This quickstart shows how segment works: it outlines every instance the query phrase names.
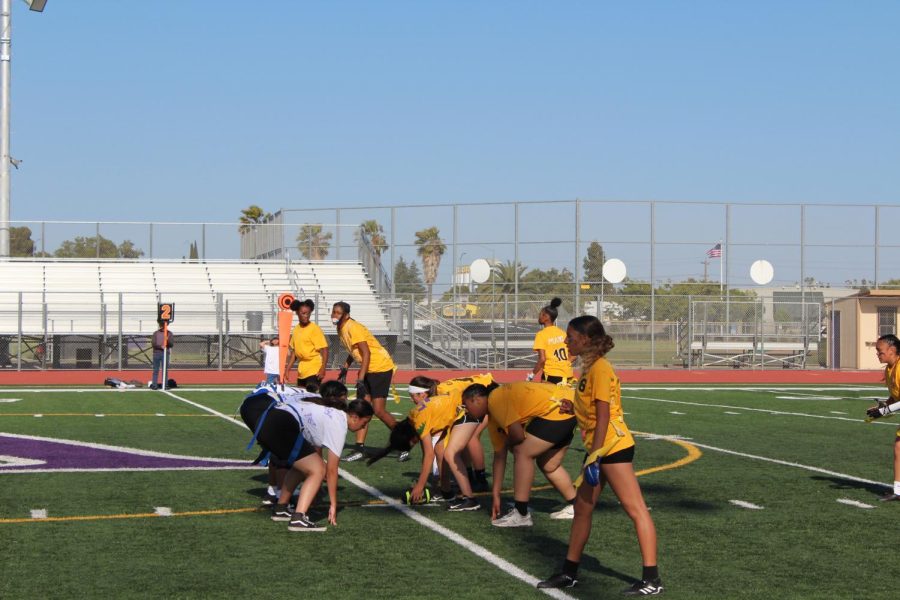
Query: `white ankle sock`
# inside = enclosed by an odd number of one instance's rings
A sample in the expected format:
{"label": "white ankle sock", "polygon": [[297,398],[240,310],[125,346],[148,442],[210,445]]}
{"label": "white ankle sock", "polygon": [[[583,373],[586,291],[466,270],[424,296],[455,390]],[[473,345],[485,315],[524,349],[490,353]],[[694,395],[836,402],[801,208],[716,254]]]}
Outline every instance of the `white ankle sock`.
{"label": "white ankle sock", "polygon": [[900,481],[894,481],[894,488],[893,493],[896,495],[900,495]]}

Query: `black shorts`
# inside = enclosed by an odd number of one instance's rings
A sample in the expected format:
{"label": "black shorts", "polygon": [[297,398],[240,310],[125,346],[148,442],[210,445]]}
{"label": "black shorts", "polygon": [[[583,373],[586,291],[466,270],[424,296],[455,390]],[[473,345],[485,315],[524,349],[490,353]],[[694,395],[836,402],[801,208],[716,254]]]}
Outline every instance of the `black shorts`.
{"label": "black shorts", "polygon": [[601,464],[629,463],[633,462],[635,451],[635,446],[633,445],[630,447],[606,456],[601,459]]}
{"label": "black shorts", "polygon": [[570,445],[573,438],[577,421],[574,417],[563,420],[552,420],[535,417],[525,428],[526,433],[545,441],[552,443],[554,448],[562,448]]}
{"label": "black shorts", "polygon": [[363,380],[371,398],[387,398],[389,394],[393,374],[393,370],[383,372],[367,373]]}
{"label": "black shorts", "polygon": [[564,382],[564,377],[560,376],[547,376],[542,373],[542,381],[545,382],[557,384]]}
{"label": "black shorts", "polygon": [[[268,413],[257,437],[257,441],[261,447],[270,452],[274,458],[284,461],[288,460],[300,433],[300,428],[295,418],[286,411],[272,408]],[[240,408],[240,413],[243,420],[251,432],[255,432],[260,419],[268,406],[274,401],[268,394],[258,394],[245,399]],[[310,443],[304,442],[297,457],[297,461],[313,453],[315,449]],[[283,462],[279,466],[290,466]]]}
{"label": "black shorts", "polygon": [[482,419],[477,419],[472,416],[466,412],[465,412],[452,423],[451,428],[458,425],[467,424],[480,424],[482,421]]}
{"label": "black shorts", "polygon": [[297,377],[297,387],[301,388],[306,389],[309,384],[315,384],[317,390],[322,385],[317,375],[313,375],[308,377],[304,378]]}

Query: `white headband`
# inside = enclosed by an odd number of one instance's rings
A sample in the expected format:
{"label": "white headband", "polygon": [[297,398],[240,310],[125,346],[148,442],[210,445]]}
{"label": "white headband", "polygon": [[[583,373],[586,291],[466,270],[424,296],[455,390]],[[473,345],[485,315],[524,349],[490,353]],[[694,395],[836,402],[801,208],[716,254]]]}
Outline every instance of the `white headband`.
{"label": "white headband", "polygon": [[408,392],[412,394],[413,393],[429,393],[431,392],[430,388],[425,388],[412,385],[408,385]]}

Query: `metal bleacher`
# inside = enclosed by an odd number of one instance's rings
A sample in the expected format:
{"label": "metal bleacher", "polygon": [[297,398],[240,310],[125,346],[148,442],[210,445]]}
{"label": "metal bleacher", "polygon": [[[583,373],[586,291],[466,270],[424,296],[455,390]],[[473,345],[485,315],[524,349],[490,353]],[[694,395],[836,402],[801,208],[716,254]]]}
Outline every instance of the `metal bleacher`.
{"label": "metal bleacher", "polygon": [[349,261],[284,262],[280,261],[194,261],[30,260],[0,260],[0,334],[76,334],[93,335],[119,332],[132,334],[149,333],[156,328],[156,308],[159,301],[175,303],[179,333],[207,334],[275,331],[275,301],[281,293],[290,292],[299,297],[313,299],[317,305],[315,320],[322,324],[329,322],[333,302],[344,301],[351,303],[353,317],[365,323],[374,332],[388,332],[389,325],[368,276],[360,263]]}

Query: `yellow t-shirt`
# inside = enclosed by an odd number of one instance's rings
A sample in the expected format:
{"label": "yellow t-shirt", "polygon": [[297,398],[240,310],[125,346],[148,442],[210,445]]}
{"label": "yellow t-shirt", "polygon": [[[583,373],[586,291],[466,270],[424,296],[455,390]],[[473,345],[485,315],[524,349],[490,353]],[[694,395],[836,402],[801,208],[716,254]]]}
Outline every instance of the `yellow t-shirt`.
{"label": "yellow t-shirt", "polygon": [[897,361],[893,367],[887,366],[885,368],[884,374],[885,382],[888,388],[889,394],[892,401],[900,401],[900,361]]}
{"label": "yellow t-shirt", "polygon": [[490,385],[494,381],[491,373],[487,373],[477,375],[452,379],[441,382],[437,387],[437,395],[450,395],[461,400],[463,391],[468,387],[475,384]]}
{"label": "yellow t-shirt", "polygon": [[395,370],[395,365],[386,349],[385,350],[365,326],[351,318],[344,323],[339,332],[339,336],[344,346],[357,363],[362,363],[362,358],[358,349],[353,346],[364,341],[368,346],[370,353],[369,373],[379,373]]}
{"label": "yellow t-shirt", "polygon": [[441,395],[430,397],[424,406],[416,406],[409,411],[408,416],[412,421],[418,436],[435,435],[449,428],[464,412],[461,401],[447,395]]}
{"label": "yellow t-shirt", "polygon": [[316,375],[322,367],[322,356],[319,350],[329,347],[322,329],[315,323],[311,322],[304,326],[296,325],[292,330],[290,344],[290,348],[298,358],[298,377],[302,379]]}
{"label": "yellow t-shirt", "polygon": [[621,400],[621,389],[620,382],[609,361],[604,358],[599,358],[591,366],[587,373],[583,373],[578,383],[574,405],[576,417],[584,435],[584,444],[590,450],[596,426],[596,413],[595,400],[606,402],[610,405],[610,418],[603,445],[614,443],[606,454],[614,453],[634,445],[634,440],[624,421]]}
{"label": "yellow t-shirt", "polygon": [[572,415],[560,413],[560,401],[564,399],[573,401],[574,391],[568,387],[549,383],[527,382],[514,382],[502,385],[491,392],[488,398],[488,414],[490,419],[487,427],[490,433],[493,448],[498,451],[504,446],[509,426],[517,422],[526,425],[534,418],[538,417],[549,420],[560,421],[571,419]]}
{"label": "yellow t-shirt", "polygon": [[572,377],[572,368],[565,340],[566,336],[565,332],[555,325],[551,325],[538,332],[535,338],[533,346],[533,350],[543,350],[545,355],[545,362],[543,370],[545,376],[556,376],[568,378]]}

